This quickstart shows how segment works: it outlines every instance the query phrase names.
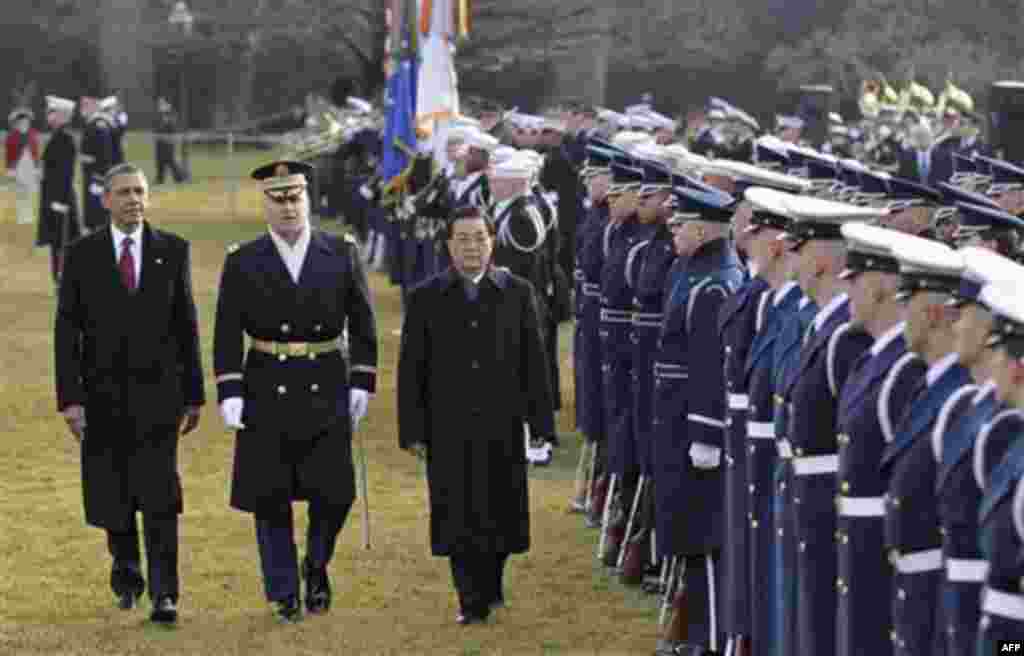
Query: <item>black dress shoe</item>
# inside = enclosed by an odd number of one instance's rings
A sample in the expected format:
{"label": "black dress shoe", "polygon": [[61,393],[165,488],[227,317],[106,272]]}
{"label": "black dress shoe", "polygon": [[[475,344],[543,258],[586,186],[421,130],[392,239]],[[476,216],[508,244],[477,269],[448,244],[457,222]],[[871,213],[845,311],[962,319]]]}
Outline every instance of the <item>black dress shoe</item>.
{"label": "black dress shoe", "polygon": [[303,574],[306,586],[305,601],[307,610],[313,614],[320,614],[325,613],[330,609],[332,598],[332,592],[328,575],[325,567],[321,568],[314,568],[308,560],[303,561]]}
{"label": "black dress shoe", "polygon": [[178,615],[176,603],[169,595],[163,595],[157,599],[154,605],[150,616],[150,620],[155,623],[166,624],[176,624]]}
{"label": "black dress shoe", "polygon": [[145,590],[145,581],[139,572],[132,569],[123,568],[111,570],[111,586],[114,592],[116,606],[123,610],[133,609]]}
{"label": "black dress shoe", "polygon": [[460,625],[468,625],[485,623],[487,619],[489,611],[487,612],[483,612],[475,611],[477,612],[461,611],[456,617],[456,623]]}
{"label": "black dress shoe", "polygon": [[282,600],[272,602],[274,613],[278,622],[284,624],[301,622],[302,616],[302,612],[298,596],[294,595]]}

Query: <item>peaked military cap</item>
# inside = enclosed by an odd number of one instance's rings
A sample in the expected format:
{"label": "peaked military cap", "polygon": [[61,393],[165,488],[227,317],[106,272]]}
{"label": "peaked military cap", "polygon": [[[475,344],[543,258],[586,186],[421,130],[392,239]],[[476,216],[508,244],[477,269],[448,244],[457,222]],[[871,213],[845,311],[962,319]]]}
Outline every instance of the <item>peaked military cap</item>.
{"label": "peaked military cap", "polygon": [[847,244],[847,259],[845,269],[837,276],[843,280],[849,280],[864,272],[879,272],[893,274],[899,274],[901,264],[892,251],[892,245],[904,237],[903,233],[889,229],[862,223],[850,223],[841,226],[841,232]]}
{"label": "peaked military cap", "polygon": [[[733,214],[736,203],[736,199],[729,194],[705,185],[703,189],[699,189],[691,187],[678,187],[672,189],[672,206],[676,213],[686,218],[718,223],[729,223]],[[670,221],[674,224],[680,221]]]}
{"label": "peaked military cap", "polygon": [[838,176],[842,183],[850,187],[860,189],[862,186],[862,174],[868,173],[868,169],[861,162],[851,159],[840,159],[838,169]]}
{"label": "peaked military cap", "polygon": [[852,204],[809,197],[791,195],[783,198],[792,221],[786,232],[778,237],[791,242],[791,249],[796,250],[809,240],[842,240],[841,226],[847,222],[872,220],[885,216],[886,210],[856,206]]}
{"label": "peaked military cap", "polygon": [[1018,284],[1024,280],[1024,267],[1017,263],[987,248],[968,246],[958,250],[965,264],[960,286],[951,300],[946,304],[959,307],[971,302],[982,303],[981,292],[986,285],[992,283]]}
{"label": "peaked military cap", "polygon": [[1001,193],[1008,190],[1019,188],[1024,185],[1024,169],[1008,162],[982,156],[977,156],[976,160],[986,161],[989,165],[992,178],[992,185],[995,189],[988,192],[990,193]]}
{"label": "peaked military cap", "polygon": [[640,195],[650,195],[662,191],[666,191],[671,189],[673,185],[673,174],[668,168],[658,162],[644,161],[639,163],[644,174],[644,179],[639,191]]}
{"label": "peaked military cap", "polygon": [[826,159],[823,155],[819,157],[808,157],[806,161],[808,177],[813,180],[829,180],[838,178],[838,169],[836,160],[832,159]]}
{"label": "peaked military cap", "polygon": [[989,347],[1002,346],[1015,358],[1024,357],[1024,299],[1017,284],[1008,285],[1001,282],[987,284],[981,291],[981,301],[995,316],[987,343]]}
{"label": "peaked military cap", "polygon": [[580,173],[581,177],[587,177],[598,174],[605,173],[610,173],[610,166],[615,157],[615,152],[590,145],[586,147],[587,159]]}
{"label": "peaked military cap", "polygon": [[992,232],[998,232],[1013,231],[1024,236],[1024,221],[995,206],[957,202],[956,206],[959,218],[959,223],[954,233],[954,239],[963,239]]}
{"label": "peaked military cap", "polygon": [[900,262],[900,280],[896,299],[901,300],[909,299],[914,293],[927,291],[950,294],[959,289],[964,266],[963,259],[958,252],[939,242],[909,235],[903,235],[903,239],[893,243],[893,253]]}
{"label": "peaked military cap", "polygon": [[977,163],[972,156],[954,152],[952,155],[954,170],[961,173],[977,173],[980,171]]}
{"label": "peaked military cap", "polygon": [[783,199],[786,193],[772,188],[764,187],[752,187],[744,191],[744,199],[749,202],[753,210],[748,227],[744,229],[746,233],[754,233],[764,228],[786,231],[791,221],[788,213],[788,209]]}
{"label": "peaked military cap", "polygon": [[280,160],[259,167],[252,171],[251,177],[261,182],[264,191],[296,187],[306,187],[315,170],[313,166],[303,162],[288,160]]}
{"label": "peaked military cap", "polygon": [[813,187],[808,180],[755,166],[747,163],[733,160],[713,160],[705,169],[706,173],[717,174],[732,178],[741,189],[736,193],[741,193],[750,187],[765,187],[787,192],[800,193],[808,191]]}
{"label": "peaked military cap", "polygon": [[791,162],[788,148],[784,142],[777,138],[770,135],[765,135],[755,140],[755,157],[758,164],[773,167],[780,166],[784,167],[789,166]]}

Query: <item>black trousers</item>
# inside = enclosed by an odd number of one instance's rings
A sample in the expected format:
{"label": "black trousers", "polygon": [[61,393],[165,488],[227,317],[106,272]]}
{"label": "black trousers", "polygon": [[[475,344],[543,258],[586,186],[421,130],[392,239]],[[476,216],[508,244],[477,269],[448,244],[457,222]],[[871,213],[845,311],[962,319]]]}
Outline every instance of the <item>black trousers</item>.
{"label": "black trousers", "polygon": [[479,553],[466,553],[450,556],[450,562],[453,579],[462,612],[480,616],[488,616],[490,604],[504,600],[503,581],[504,569],[509,553]]}
{"label": "black trousers", "polygon": [[[143,535],[145,546],[149,597],[154,600],[165,595],[177,601],[179,596],[178,559],[178,515],[151,515],[143,512]],[[141,577],[141,561],[138,526],[134,514],[130,526],[125,532],[107,531],[108,547],[113,560],[113,574],[111,579],[115,594],[126,591],[119,588]]]}

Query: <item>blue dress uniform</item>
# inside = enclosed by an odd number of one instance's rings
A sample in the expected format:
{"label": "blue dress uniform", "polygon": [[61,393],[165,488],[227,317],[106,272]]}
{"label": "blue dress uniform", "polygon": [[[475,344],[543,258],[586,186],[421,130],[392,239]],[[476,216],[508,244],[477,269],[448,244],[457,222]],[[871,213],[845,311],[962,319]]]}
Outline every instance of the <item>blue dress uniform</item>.
{"label": "blue dress uniform", "polygon": [[[775,599],[772,593],[779,587],[775,545],[777,541],[773,515],[774,477],[778,462],[775,438],[774,411],[775,348],[783,328],[789,320],[795,316],[802,293],[795,282],[789,282],[767,295],[763,324],[751,345],[743,375],[750,400],[745,422],[747,488],[743,491],[747,496],[747,538],[748,566],[751,578],[748,590],[750,609],[750,634],[754,654],[769,654],[773,645],[778,645],[774,627]],[[759,593],[760,589],[769,590],[768,594]]]}
{"label": "blue dress uniform", "polygon": [[[935,488],[937,468],[931,439],[936,421],[946,400],[960,388],[971,382],[968,371],[957,363],[957,354],[951,353],[930,366],[913,394],[907,411],[897,425],[894,440],[886,446],[881,463],[881,472],[887,483],[885,530],[886,547],[893,567],[893,628],[894,654],[937,655],[945,653],[946,642],[941,631],[941,608],[938,602],[939,587],[943,578],[942,547]],[[955,253],[935,243],[923,242],[920,247],[901,249],[899,242],[894,252],[901,262],[901,297],[905,299],[918,291],[949,292],[959,287],[958,276],[963,264]]]}
{"label": "blue dress uniform", "polygon": [[599,443],[605,442],[603,390],[603,382],[601,364],[600,319],[601,274],[606,254],[606,243],[605,236],[608,231],[609,208],[607,202],[603,201],[589,210],[584,233],[584,243],[580,256],[583,279],[580,288],[580,331],[582,346],[579,365],[582,373],[577,394],[578,403],[584,398],[586,410],[582,417],[581,430],[589,441]]}
{"label": "blue dress uniform", "polygon": [[[890,607],[878,599],[886,597],[891,587],[891,567],[886,558],[884,546],[884,494],[886,486],[878,470],[885,444],[894,438],[893,428],[925,368],[915,356],[908,352],[903,334],[904,323],[896,323],[880,335],[856,363],[842,391],[838,410],[839,494],[837,498],[838,590],[836,653],[840,656],[892,654]],[[849,281],[867,271],[893,275],[899,272],[899,261],[888,251],[892,240],[902,238],[901,233],[871,226],[853,225],[842,228],[848,242],[847,267],[839,276]]]}
{"label": "blue dress uniform", "polygon": [[[838,470],[837,412],[839,395],[854,361],[871,345],[870,335],[849,328],[849,297],[840,293],[820,310],[808,331],[792,386],[788,391],[788,438],[792,445],[792,514],[796,545],[796,630],[800,653],[815,654],[832,652],[835,648],[836,608],[838,596],[836,582],[836,475]],[[807,198],[808,205],[795,207],[794,221],[786,233],[787,238],[795,242],[795,249],[808,240],[841,240],[840,224],[850,219],[862,219],[866,216],[862,208],[845,206],[837,212],[827,208],[821,210]]]}
{"label": "blue dress uniform", "polygon": [[[984,587],[981,594],[981,617],[979,622],[976,655],[996,654],[999,640],[1020,640],[1024,632],[1024,558],[1020,558],[1024,547],[1024,451],[1019,438],[1024,431],[1024,414],[1016,408],[997,414],[979,436],[975,449],[975,469],[979,484],[985,491],[978,518],[979,530],[978,542],[988,564]],[[1005,454],[1000,462],[999,453]]]}
{"label": "blue dress uniform", "polygon": [[775,405],[773,418],[778,458],[774,479],[773,525],[775,532],[776,573],[778,586],[774,593],[774,635],[778,641],[771,653],[779,656],[799,653],[795,621],[796,587],[796,546],[793,510],[793,496],[792,445],[789,439],[789,393],[796,381],[804,337],[819,309],[810,297],[803,295],[798,302],[796,312],[783,319],[773,354]]}
{"label": "blue dress uniform", "polygon": [[667,226],[661,226],[655,232],[642,254],[642,260],[634,286],[634,310],[632,328],[634,383],[633,388],[634,410],[634,433],[640,470],[643,475],[650,476],[652,472],[652,429],[653,425],[654,357],[663,318],[664,298],[667,282],[677,258],[671,233]]}
{"label": "blue dress uniform", "polygon": [[[722,541],[722,481],[720,468],[700,470],[693,466],[689,451],[694,444],[723,448],[725,412],[723,350],[716,320],[723,302],[739,287],[745,274],[730,241],[723,239],[708,242],[686,260],[686,265],[666,298],[664,322],[658,343],[654,367],[655,383],[653,433],[653,457],[657,553],[662,558],[680,557],[684,564],[684,585],[688,608],[686,642],[714,648],[722,634],[719,624],[721,595],[716,575]],[[697,212],[703,221],[729,221],[735,201],[727,194],[677,189],[673,192],[685,212]]]}
{"label": "blue dress uniform", "polygon": [[747,533],[749,522],[748,512],[746,423],[749,400],[744,372],[748,353],[756,335],[763,326],[766,309],[772,295],[767,282],[756,277],[750,279],[731,297],[724,303],[718,321],[724,347],[724,376],[727,410],[723,455],[724,473],[723,569],[722,576],[723,603],[722,632],[730,636],[749,636],[751,592],[748,564]]}
{"label": "blue dress uniform", "polygon": [[98,112],[88,120],[82,135],[79,158],[82,162],[83,208],[84,225],[87,230],[95,230],[108,224],[109,216],[102,204],[104,176],[113,163],[113,135],[106,116]]}
{"label": "blue dress uniform", "polygon": [[[602,383],[607,441],[606,459],[607,472],[622,482],[624,477],[634,475],[634,465],[631,411],[632,368],[631,331],[633,294],[627,283],[625,272],[627,263],[642,246],[646,232],[651,230],[639,224],[634,215],[618,225],[608,224],[604,238],[608,246],[601,273],[600,330]],[[642,169],[622,166],[616,163],[612,166],[615,185],[639,186],[644,178]]]}
{"label": "blue dress uniform", "polygon": [[[308,500],[310,517],[304,572],[308,581],[317,574],[326,583],[326,568],[332,558],[337,537],[356,495],[351,451],[352,421],[349,412],[349,392],[352,387],[374,392],[377,361],[377,339],[368,286],[355,241],[312,230],[299,277],[296,283],[269,234],[234,249],[226,258],[218,295],[214,341],[214,363],[219,399],[244,398],[243,429],[237,432],[231,490],[231,506],[254,515],[265,589],[269,601],[296,605],[299,568],[293,535],[292,500]],[[279,162],[269,175],[264,166],[253,173],[256,179],[292,181],[311,166],[294,163],[283,164],[293,174],[282,176]],[[339,338],[346,329],[349,348],[348,362],[339,348]],[[243,350],[244,336],[249,335],[248,354]]]}

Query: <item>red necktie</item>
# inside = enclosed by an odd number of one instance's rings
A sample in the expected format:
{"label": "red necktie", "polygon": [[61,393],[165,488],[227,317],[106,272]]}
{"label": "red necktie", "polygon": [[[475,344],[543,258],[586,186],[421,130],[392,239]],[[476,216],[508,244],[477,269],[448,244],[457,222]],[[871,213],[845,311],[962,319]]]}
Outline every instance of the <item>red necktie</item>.
{"label": "red necktie", "polygon": [[126,237],[122,243],[122,250],[119,262],[119,267],[122,281],[126,289],[130,291],[134,291],[136,287],[136,281],[135,264],[131,249],[133,242],[130,237]]}

